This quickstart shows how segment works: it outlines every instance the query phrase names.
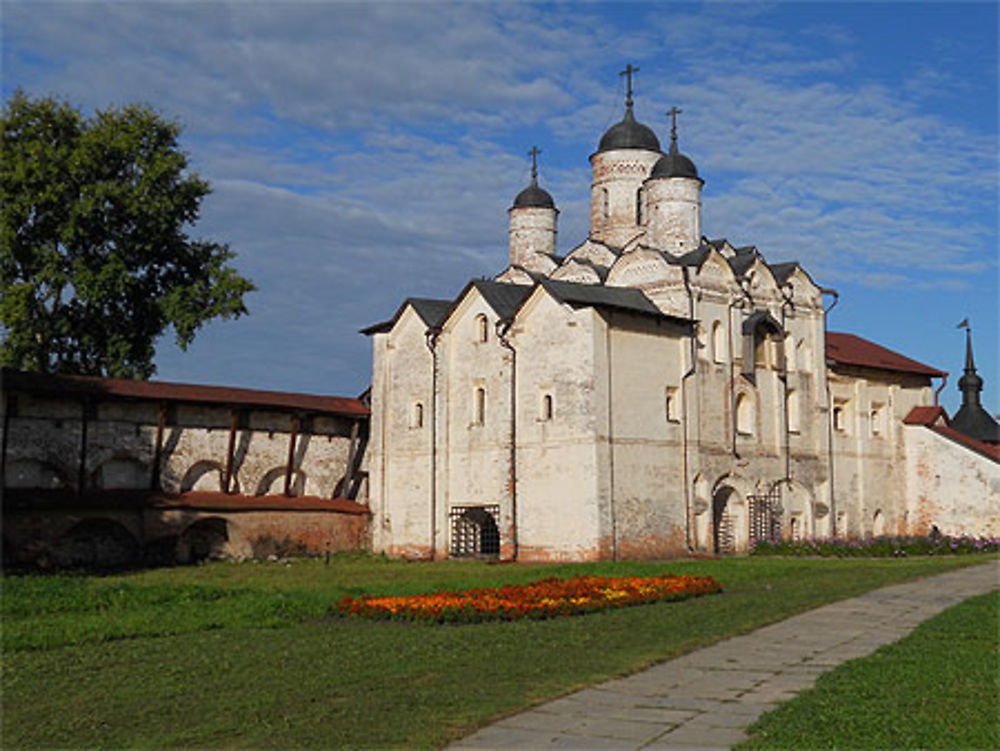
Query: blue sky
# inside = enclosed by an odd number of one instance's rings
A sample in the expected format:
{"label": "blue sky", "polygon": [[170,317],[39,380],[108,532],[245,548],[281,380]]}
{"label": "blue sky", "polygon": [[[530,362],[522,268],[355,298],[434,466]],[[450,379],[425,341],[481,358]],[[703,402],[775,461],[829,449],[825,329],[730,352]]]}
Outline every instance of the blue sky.
{"label": "blue sky", "polygon": [[997,3],[557,4],[496,3],[56,3],[3,1],[3,96],[21,86],[31,95],[57,94],[87,111],[138,100],[185,124],[182,145],[214,189],[192,234],[232,244],[240,270],[258,284],[245,319],[209,324],[186,354],[164,339],[157,356],[159,379],[350,395],[363,391],[370,376],[370,344],[356,329],[388,317],[405,296],[452,297],[470,277],[494,275],[506,264],[507,207],[528,179],[530,146],[541,147],[541,179],[560,207],[559,248],[564,252],[586,238],[590,156],[604,130],[622,116],[623,85],[616,73],[628,62],[638,65],[635,112],[667,141],[666,109],[681,106],[680,143],[705,178],[703,232],[760,248],[769,261],[799,260],[820,284],[840,292],[828,327],[857,334],[952,373],[942,399],[954,411],[964,352],[958,321],[971,318],[987,409],[1000,412],[998,361]]}

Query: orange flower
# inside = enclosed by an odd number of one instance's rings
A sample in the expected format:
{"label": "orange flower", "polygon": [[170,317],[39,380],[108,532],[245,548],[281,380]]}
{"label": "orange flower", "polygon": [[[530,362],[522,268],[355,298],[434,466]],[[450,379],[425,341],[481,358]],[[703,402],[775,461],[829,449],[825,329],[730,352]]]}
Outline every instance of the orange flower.
{"label": "orange flower", "polygon": [[650,577],[603,577],[579,575],[566,579],[548,578],[522,585],[508,585],[497,588],[481,588],[402,597],[364,596],[356,599],[346,596],[335,606],[342,615],[358,615],[369,618],[393,618],[430,620],[439,623],[447,621],[477,621],[523,617],[539,619],[560,615],[586,613],[614,607],[680,599],[721,591],[721,585],[711,577],[676,576],[666,575]]}

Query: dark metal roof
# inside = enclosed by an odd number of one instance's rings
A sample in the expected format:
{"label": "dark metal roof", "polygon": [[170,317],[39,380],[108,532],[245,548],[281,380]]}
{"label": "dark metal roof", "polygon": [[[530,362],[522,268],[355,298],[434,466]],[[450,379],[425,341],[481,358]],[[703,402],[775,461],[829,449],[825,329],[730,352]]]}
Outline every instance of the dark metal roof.
{"label": "dark metal roof", "polygon": [[742,277],[760,255],[755,247],[749,246],[740,248],[736,248],[736,254],[729,258],[728,261],[736,276]]}
{"label": "dark metal roof", "polygon": [[[520,304],[530,293],[532,288],[527,286],[482,279],[473,281],[469,283],[476,288],[501,319],[508,319],[513,316]],[[464,297],[464,293],[457,298],[456,303]]]}
{"label": "dark metal roof", "polygon": [[582,284],[548,279],[540,281],[541,286],[558,300],[575,307],[590,307],[620,310],[674,321],[679,323],[692,324],[691,319],[666,314],[661,311],[639,290],[632,288]]}
{"label": "dark metal roof", "polygon": [[893,372],[903,372],[934,377],[947,376],[946,372],[921,363],[853,334],[829,331],[826,335],[826,358],[836,364],[857,366]]}
{"label": "dark metal roof", "polygon": [[407,306],[411,305],[415,311],[428,327],[434,328],[441,324],[452,306],[452,301],[448,300],[425,298],[407,298],[399,307],[391,319],[377,323],[360,330],[359,333],[370,335],[378,333],[386,333],[392,329]]}
{"label": "dark metal roof", "polygon": [[696,179],[702,181],[692,160],[684,154],[671,151],[661,157],[654,166],[649,179],[661,179],[678,177]]}
{"label": "dark metal roof", "polygon": [[285,411],[305,411],[324,414],[366,417],[370,414],[369,409],[358,400],[352,398],[167,382],[104,378],[88,376],[29,373],[3,368],[3,389],[55,396],[72,396],[103,400],[140,400],[222,406],[240,406]]}
{"label": "dark metal roof", "polygon": [[951,420],[951,427],[963,434],[976,440],[991,443],[1000,443],[1000,426],[994,418],[979,404],[963,404]]}
{"label": "dark metal roof", "polygon": [[627,106],[623,120],[612,126],[605,132],[600,141],[597,153],[620,149],[642,149],[656,152],[660,152],[660,144],[654,132],[648,127],[635,120],[631,105]]}
{"label": "dark metal roof", "polygon": [[783,285],[799,265],[797,262],[783,262],[785,263],[767,264],[767,265],[778,284]]}
{"label": "dark metal roof", "polygon": [[556,209],[552,196],[545,190],[540,187],[533,181],[530,185],[519,193],[515,199],[512,208],[545,208]]}
{"label": "dark metal roof", "polygon": [[408,302],[413,306],[415,311],[428,327],[435,328],[441,325],[451,308],[451,301],[447,300],[424,298],[409,298]]}
{"label": "dark metal roof", "polygon": [[751,334],[758,329],[762,327],[773,334],[783,334],[783,329],[780,323],[766,310],[756,310],[748,316],[746,320],[743,322],[741,330],[744,335]]}
{"label": "dark metal roof", "polygon": [[698,267],[702,264],[709,254],[711,247],[715,247],[712,243],[700,245],[698,248],[675,258],[667,256],[668,261],[677,265]]}

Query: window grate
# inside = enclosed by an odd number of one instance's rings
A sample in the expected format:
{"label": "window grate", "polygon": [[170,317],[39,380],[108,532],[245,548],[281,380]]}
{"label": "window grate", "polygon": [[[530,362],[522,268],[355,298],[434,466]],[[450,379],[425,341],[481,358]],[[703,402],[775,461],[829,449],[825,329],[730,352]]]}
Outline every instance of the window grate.
{"label": "window grate", "polygon": [[499,513],[499,505],[487,505],[483,506],[457,506],[450,509],[449,514],[451,533],[451,543],[450,554],[454,557],[498,557],[500,550],[500,538],[498,525]]}

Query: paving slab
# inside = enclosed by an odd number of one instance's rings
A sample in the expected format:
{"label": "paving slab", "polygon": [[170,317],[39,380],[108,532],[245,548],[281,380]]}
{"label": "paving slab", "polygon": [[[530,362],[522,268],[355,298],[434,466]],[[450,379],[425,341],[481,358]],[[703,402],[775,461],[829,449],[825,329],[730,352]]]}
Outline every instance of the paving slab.
{"label": "paving slab", "polygon": [[814,685],[819,675],[848,660],[869,655],[879,647],[902,638],[923,621],[968,598],[1000,587],[1000,560],[912,582],[890,586],[808,612],[660,664],[629,677],[616,679],[570,694],[489,725],[451,745],[446,751],[478,751],[514,749],[598,749],[602,751],[704,751],[729,748],[747,738],[746,730],[760,715]]}

